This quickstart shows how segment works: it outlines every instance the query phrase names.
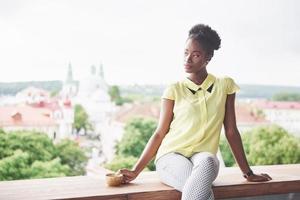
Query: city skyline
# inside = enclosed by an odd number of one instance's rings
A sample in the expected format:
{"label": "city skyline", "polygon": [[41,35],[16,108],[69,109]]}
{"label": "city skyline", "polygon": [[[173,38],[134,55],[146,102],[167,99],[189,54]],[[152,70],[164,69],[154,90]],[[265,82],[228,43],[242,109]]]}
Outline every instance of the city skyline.
{"label": "city skyline", "polygon": [[164,84],[181,79],[185,76],[183,66],[183,50],[188,31],[195,23],[204,23],[209,25],[219,33],[222,40],[221,49],[216,52],[208,67],[208,71],[219,76],[228,75],[235,79],[238,84],[250,84],[299,86],[300,62],[300,25],[297,21],[300,9],[299,3],[295,0],[281,1],[260,1],[242,2],[234,0],[224,2],[210,1],[155,1],[143,2],[131,0],[125,2],[113,0],[114,1],[46,1],[42,2],[32,1],[0,1],[0,24],[3,31],[0,32],[0,52],[1,56],[0,65],[2,72],[0,76],[0,82],[36,81],[43,80],[65,80],[68,64],[72,63],[74,79],[79,80],[84,78],[88,75],[91,65],[99,66],[103,64],[106,81],[110,84]]}

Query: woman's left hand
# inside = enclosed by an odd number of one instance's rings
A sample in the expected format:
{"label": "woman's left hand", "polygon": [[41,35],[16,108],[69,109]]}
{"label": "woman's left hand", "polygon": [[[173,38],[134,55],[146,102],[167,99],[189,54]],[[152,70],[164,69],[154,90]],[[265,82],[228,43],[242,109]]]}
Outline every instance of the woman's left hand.
{"label": "woman's left hand", "polygon": [[255,174],[252,175],[247,177],[247,181],[252,182],[260,182],[269,181],[273,179],[267,174],[263,173],[259,175]]}

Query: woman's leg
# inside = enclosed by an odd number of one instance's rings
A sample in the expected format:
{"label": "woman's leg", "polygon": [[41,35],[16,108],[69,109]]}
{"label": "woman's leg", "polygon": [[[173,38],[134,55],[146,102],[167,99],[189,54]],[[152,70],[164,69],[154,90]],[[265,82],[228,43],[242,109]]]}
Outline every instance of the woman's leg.
{"label": "woman's leg", "polygon": [[206,152],[203,152],[195,154],[189,159],[193,162],[193,167],[192,172],[190,176],[187,180],[182,191],[182,199],[185,200],[212,200],[215,198],[214,197],[211,186],[212,186],[212,183],[216,178],[218,174],[219,168],[219,162],[216,156],[210,153]]}
{"label": "woman's leg", "polygon": [[182,155],[177,153],[169,153],[159,158],[156,164],[156,170],[162,182],[168,185],[173,187],[177,190],[182,191],[183,188],[186,181],[192,172],[193,165],[191,161]]}

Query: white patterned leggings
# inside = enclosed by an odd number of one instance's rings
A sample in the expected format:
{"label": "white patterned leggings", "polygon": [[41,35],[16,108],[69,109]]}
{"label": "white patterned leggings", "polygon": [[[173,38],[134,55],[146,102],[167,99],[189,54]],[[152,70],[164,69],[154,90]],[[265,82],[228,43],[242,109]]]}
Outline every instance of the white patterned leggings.
{"label": "white patterned leggings", "polygon": [[214,154],[207,152],[202,152],[194,154],[192,157],[188,158],[178,153],[173,153],[173,152],[165,155],[158,159],[156,163],[156,170],[162,182],[170,186],[174,187],[178,191],[182,192],[182,200],[214,200],[214,196],[212,190],[212,183],[216,178],[218,174],[219,168],[219,162],[217,158]]}

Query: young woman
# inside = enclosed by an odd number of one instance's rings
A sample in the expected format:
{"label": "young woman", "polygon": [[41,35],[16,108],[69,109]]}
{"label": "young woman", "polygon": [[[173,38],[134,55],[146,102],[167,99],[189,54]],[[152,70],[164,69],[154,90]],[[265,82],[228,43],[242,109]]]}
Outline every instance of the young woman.
{"label": "young woman", "polygon": [[141,156],[135,165],[132,170],[122,169],[120,171],[124,176],[124,182],[127,183],[135,179],[153,157],[156,155],[155,162],[157,171],[162,182],[173,187],[182,193],[182,199],[194,200],[205,199],[215,199],[211,187],[218,174],[219,168],[219,162],[216,156],[222,124],[224,124],[226,137],[230,145],[236,160],[245,178],[249,181],[267,181],[272,179],[268,174],[254,174],[249,166],[244,152],[240,135],[236,125],[235,110],[234,105],[235,97],[235,93],[239,88],[232,79],[228,77],[218,78],[207,72],[207,65],[214,55],[214,51],[220,48],[221,39],[215,30],[204,24],[197,24],[189,32],[184,53],[184,67],[185,71],[188,75],[186,79],[177,82],[168,86],[165,90],[162,97],[161,110],[158,126],[155,132],[148,142]]}

